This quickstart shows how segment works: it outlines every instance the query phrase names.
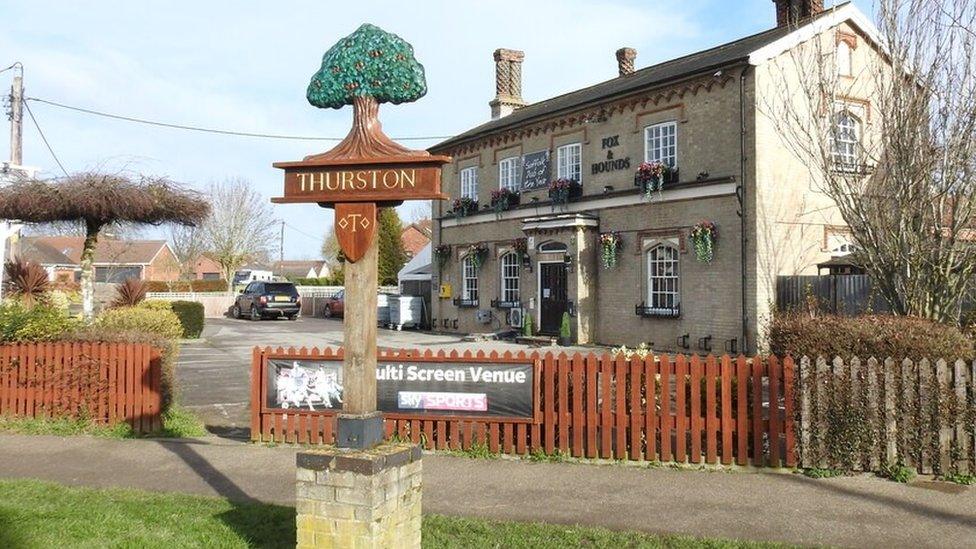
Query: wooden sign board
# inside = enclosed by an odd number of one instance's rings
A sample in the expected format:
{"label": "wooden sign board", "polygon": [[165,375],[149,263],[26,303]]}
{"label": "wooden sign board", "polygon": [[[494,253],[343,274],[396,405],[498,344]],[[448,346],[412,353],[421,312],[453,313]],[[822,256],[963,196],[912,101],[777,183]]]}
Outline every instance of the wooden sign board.
{"label": "wooden sign board", "polygon": [[450,157],[427,155],[374,158],[330,159],[326,160],[308,159],[303,161],[274,163],[275,167],[285,170],[284,196],[271,199],[275,203],[317,203],[324,206],[350,202],[399,203],[405,200],[436,200],[449,198],[441,192],[441,165],[450,162]]}

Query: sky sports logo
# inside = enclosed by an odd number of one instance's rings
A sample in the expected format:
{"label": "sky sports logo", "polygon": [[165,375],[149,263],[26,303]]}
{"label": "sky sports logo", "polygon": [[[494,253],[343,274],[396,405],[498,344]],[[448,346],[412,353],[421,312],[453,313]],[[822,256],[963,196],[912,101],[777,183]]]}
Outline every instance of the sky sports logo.
{"label": "sky sports logo", "polygon": [[487,395],[483,393],[463,393],[431,392],[399,391],[398,396],[398,408],[402,410],[439,410],[462,411],[488,411]]}

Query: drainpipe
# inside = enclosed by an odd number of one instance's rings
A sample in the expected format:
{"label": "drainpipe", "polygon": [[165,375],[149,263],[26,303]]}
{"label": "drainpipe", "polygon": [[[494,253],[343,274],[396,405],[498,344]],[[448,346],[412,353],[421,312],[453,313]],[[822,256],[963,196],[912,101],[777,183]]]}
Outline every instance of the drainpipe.
{"label": "drainpipe", "polygon": [[744,89],[748,66],[744,66],[740,75],[739,85],[740,143],[740,179],[736,190],[740,208],[740,235],[741,299],[741,333],[742,343],[740,353],[749,354],[748,335],[748,324],[749,318],[747,304],[747,255],[746,182],[746,145],[745,140],[746,130]]}

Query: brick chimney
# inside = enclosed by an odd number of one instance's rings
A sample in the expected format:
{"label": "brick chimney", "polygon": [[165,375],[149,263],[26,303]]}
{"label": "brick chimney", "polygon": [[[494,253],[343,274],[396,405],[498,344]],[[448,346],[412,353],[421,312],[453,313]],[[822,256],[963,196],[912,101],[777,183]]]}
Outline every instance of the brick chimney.
{"label": "brick chimney", "polygon": [[635,63],[637,52],[634,48],[624,47],[616,50],[616,57],[618,64],[618,68],[619,76],[625,76],[631,74],[635,71]]}
{"label": "brick chimney", "polygon": [[777,26],[795,25],[802,20],[818,14],[824,11],[823,0],[773,0],[776,6]]}
{"label": "brick chimney", "polygon": [[494,53],[494,57],[496,73],[496,96],[490,103],[492,120],[506,116],[525,104],[521,94],[521,65],[524,58],[524,52],[516,50],[498,49]]}

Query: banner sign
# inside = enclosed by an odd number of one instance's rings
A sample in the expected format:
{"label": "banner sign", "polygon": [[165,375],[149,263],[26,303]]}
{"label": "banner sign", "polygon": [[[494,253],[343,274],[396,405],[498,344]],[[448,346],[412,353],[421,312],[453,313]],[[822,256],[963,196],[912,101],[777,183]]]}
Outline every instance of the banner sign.
{"label": "banner sign", "polygon": [[[377,408],[384,413],[409,416],[502,417],[532,421],[536,412],[536,375],[534,362],[530,360],[495,362],[478,359],[471,361],[463,359],[386,359],[381,357],[377,363]],[[338,411],[342,409],[343,386],[341,359],[301,358],[268,358],[265,403],[266,408],[301,411]]]}
{"label": "banner sign", "polygon": [[545,150],[524,155],[523,159],[522,190],[529,190],[543,188],[547,188],[549,184],[550,164],[550,155],[548,150]]}

